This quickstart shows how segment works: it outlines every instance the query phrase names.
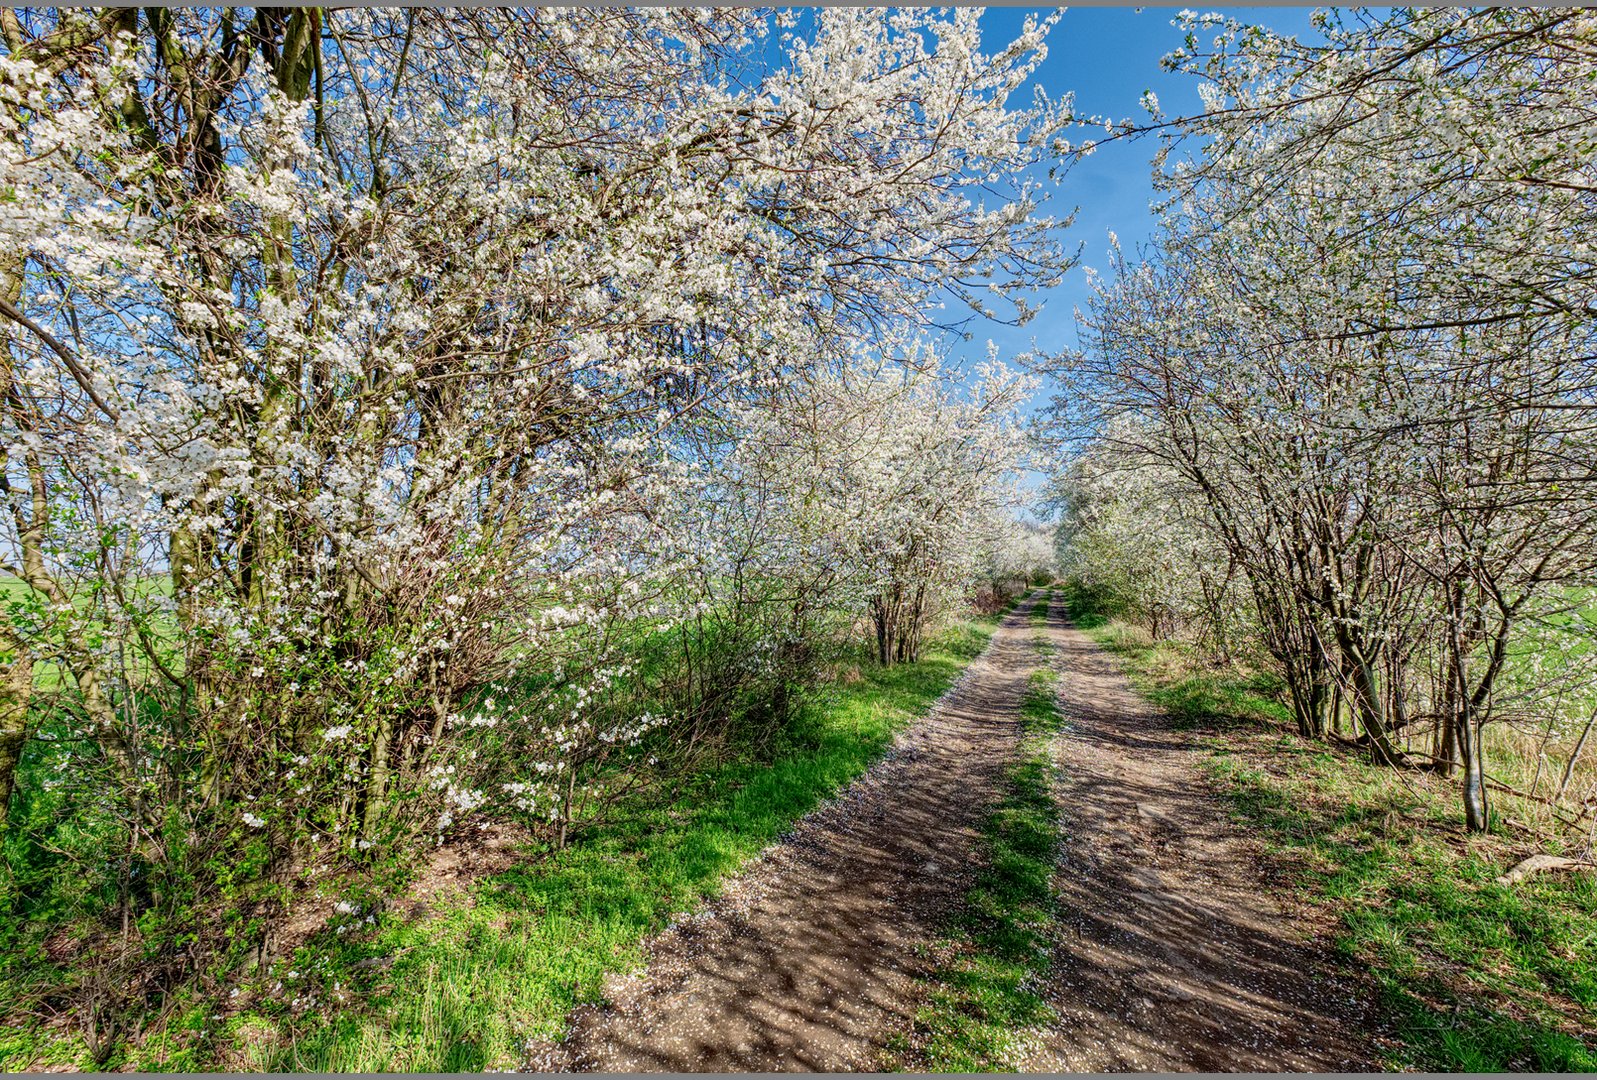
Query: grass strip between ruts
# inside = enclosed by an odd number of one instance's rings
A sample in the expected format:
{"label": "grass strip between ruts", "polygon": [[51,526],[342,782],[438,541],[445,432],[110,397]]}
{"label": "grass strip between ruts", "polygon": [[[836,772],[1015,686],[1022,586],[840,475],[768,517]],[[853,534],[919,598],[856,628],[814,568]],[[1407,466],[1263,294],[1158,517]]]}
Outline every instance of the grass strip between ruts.
{"label": "grass strip between ruts", "polygon": [[[1053,881],[1060,835],[1060,813],[1054,795],[1052,740],[1063,729],[1055,672],[1045,664],[1031,673],[1021,711],[1023,735],[1017,762],[1009,769],[1003,798],[983,824],[984,867],[949,935],[934,949],[939,962],[929,981],[927,1002],[917,1011],[913,1052],[906,1042],[897,1047],[917,1071],[942,1072],[1012,1071],[1020,1066],[1032,1033],[1057,1019],[1041,992],[1050,965],[1058,912]],[[1052,645],[1040,631],[1047,626],[1049,599],[1040,599],[1031,612],[1037,648],[1051,654]]]}

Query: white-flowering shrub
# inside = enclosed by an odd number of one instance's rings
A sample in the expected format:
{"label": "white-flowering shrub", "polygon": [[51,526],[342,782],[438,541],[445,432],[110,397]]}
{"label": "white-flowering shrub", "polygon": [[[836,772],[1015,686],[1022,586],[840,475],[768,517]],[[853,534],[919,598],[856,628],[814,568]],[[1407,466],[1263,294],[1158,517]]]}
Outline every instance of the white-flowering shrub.
{"label": "white-flowering shrub", "polygon": [[1196,522],[1246,580],[1262,642],[1283,670],[1301,732],[1314,737],[1348,725],[1380,761],[1463,770],[1466,817],[1471,829],[1488,827],[1481,727],[1496,718],[1558,731],[1571,701],[1594,696],[1590,668],[1562,662],[1557,681],[1515,677],[1528,642],[1572,634],[1559,656],[1588,654],[1590,627],[1579,613],[1597,578],[1597,443],[1592,440],[1596,200],[1590,178],[1597,133],[1590,59],[1597,23],[1590,12],[1405,8],[1381,17],[1318,12],[1324,43],[1310,44],[1218,16],[1182,15],[1191,37],[1167,64],[1203,79],[1204,114],[1165,122],[1157,177],[1166,197],[1161,232],[1140,262],[1119,260],[1090,307],[1088,349],[1046,365],[1068,384],[1055,412],[1072,435],[1097,432],[1174,479],[1166,501],[1125,473],[1082,539],[1088,562],[1119,580],[1142,607],[1170,602],[1141,588],[1191,589],[1152,570],[1172,531]]}
{"label": "white-flowering shrub", "polygon": [[[1028,179],[1063,111],[1008,104],[1041,57],[1047,26],[1030,20],[1018,41],[984,54],[974,12],[824,11],[803,39],[752,13],[698,11],[109,9],[8,14],[0,83],[0,490],[6,593],[0,643],[13,675],[0,699],[0,787],[9,793],[30,715],[34,671],[60,678],[47,713],[48,763],[119,839],[125,909],[158,908],[178,924],[217,910],[192,892],[227,886],[235,908],[271,918],[293,880],[324,864],[389,856],[494,815],[565,825],[611,767],[675,724],[690,745],[704,726],[758,705],[779,716],[811,633],[848,603],[828,582],[805,587],[818,611],[782,599],[787,583],[816,577],[814,537],[836,532],[859,563],[856,523],[721,528],[758,504],[752,474],[731,467],[750,409],[781,416],[853,348],[910,334],[952,282],[992,279],[964,299],[981,306],[1055,279],[1064,263]],[[913,520],[896,521],[871,582],[923,572],[939,591],[962,579],[958,553],[900,565]],[[988,467],[951,449],[920,470]],[[971,179],[1009,187],[1010,199],[975,201]],[[944,435],[985,422],[948,405]]]}

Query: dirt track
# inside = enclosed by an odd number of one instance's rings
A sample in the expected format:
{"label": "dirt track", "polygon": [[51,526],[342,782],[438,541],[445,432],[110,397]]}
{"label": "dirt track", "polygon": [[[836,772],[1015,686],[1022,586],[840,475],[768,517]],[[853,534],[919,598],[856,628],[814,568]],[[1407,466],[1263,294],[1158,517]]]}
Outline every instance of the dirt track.
{"label": "dirt track", "polygon": [[1024,603],[998,627],[991,644],[930,713],[901,736],[887,756],[834,802],[813,813],[744,872],[706,910],[669,928],[650,943],[648,969],[642,976],[612,980],[605,989],[608,1008],[579,1010],[555,1059],[534,1066],[612,1071],[850,1071],[882,1068],[887,1039],[910,1028],[917,994],[915,946],[931,942],[970,883],[970,861],[984,812],[995,799],[1019,739],[1018,711],[1027,675],[1037,662]]}
{"label": "dirt track", "polygon": [[[978,825],[998,795],[1019,740],[1019,708],[1029,672],[1047,660],[1033,647],[1026,603],[1000,625],[991,645],[931,713],[902,736],[888,756],[839,798],[811,815],[732,882],[719,900],[653,938],[646,971],[607,983],[604,1007],[577,1010],[568,1040],[529,1065],[540,1070],[658,1071],[847,1071],[891,1068],[897,1063],[888,1043],[909,1033],[921,994],[922,954],[970,886]],[[1049,990],[1062,1022],[1042,1037],[1030,1069],[1052,1071],[1353,1069],[1366,1067],[1367,1055],[1348,1021],[1356,989],[1339,978],[1290,913],[1268,897],[1251,850],[1206,791],[1191,746],[1131,690],[1110,659],[1053,611],[1049,626],[1069,729],[1057,744],[1066,834],[1058,884],[1066,917]]]}
{"label": "dirt track", "polygon": [[1064,916],[1049,996],[1061,1018],[1030,1069],[1041,1071],[1364,1071],[1372,1069],[1364,988],[1337,969],[1315,932],[1326,929],[1260,875],[1257,851],[1234,823],[1202,777],[1193,742],[1135,692],[1110,656],[1079,631],[1056,619],[1051,627],[1068,734],[1056,744],[1066,838],[1056,880]]}

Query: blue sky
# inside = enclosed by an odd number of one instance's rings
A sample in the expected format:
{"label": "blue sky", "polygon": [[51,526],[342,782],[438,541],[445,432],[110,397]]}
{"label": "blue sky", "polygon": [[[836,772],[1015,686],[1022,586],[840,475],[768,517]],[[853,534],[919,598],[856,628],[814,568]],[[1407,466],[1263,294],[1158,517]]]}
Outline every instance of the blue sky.
{"label": "blue sky", "polygon": [[[1075,310],[1087,301],[1086,268],[1107,269],[1110,231],[1115,232],[1128,255],[1153,235],[1151,160],[1158,144],[1145,139],[1111,143],[1075,164],[1052,191],[1047,211],[1059,218],[1076,208],[1075,224],[1063,234],[1068,251],[1081,247],[1080,261],[1062,284],[1030,299],[1043,308],[1026,326],[1019,328],[985,320],[971,321],[968,341],[948,343],[954,368],[985,358],[989,339],[997,344],[1005,362],[1033,348],[1053,353],[1077,345]],[[1184,34],[1171,25],[1179,7],[1093,7],[1068,9],[1048,38],[1048,56],[1033,77],[1055,101],[1074,91],[1077,114],[1140,119],[1147,117],[1139,102],[1144,91],[1152,90],[1168,116],[1198,112],[1197,79],[1162,71],[1159,60],[1182,43]],[[1319,36],[1310,28],[1311,7],[1211,7],[1192,5],[1195,10],[1213,11],[1309,39]],[[988,8],[982,18],[984,51],[994,52],[1017,35],[1029,11],[1045,12],[1050,9]],[[1054,389],[1044,384],[1031,403],[1033,412],[1045,407]],[[1024,477],[1025,486],[1036,490],[1044,478],[1035,470]],[[1030,88],[1014,102],[1018,107],[1029,101]]]}
{"label": "blue sky", "polygon": [[[1043,311],[1022,329],[980,320],[970,324],[971,341],[952,345],[954,358],[981,359],[989,339],[998,343],[1002,357],[1011,358],[1033,344],[1051,352],[1076,343],[1074,309],[1087,300],[1084,267],[1107,267],[1110,230],[1116,233],[1128,253],[1152,234],[1150,163],[1157,144],[1146,140],[1111,143],[1075,165],[1052,192],[1052,214],[1062,217],[1073,207],[1079,207],[1075,224],[1064,236],[1070,251],[1084,244],[1080,262],[1062,285],[1033,299],[1044,303]],[[1191,113],[1199,108],[1195,79],[1163,72],[1159,60],[1182,43],[1183,34],[1171,25],[1178,7],[1116,8],[1094,7],[1068,9],[1048,38],[1049,55],[1032,80],[1056,99],[1073,90],[1079,114],[1145,118],[1138,101],[1145,90],[1154,90],[1166,114]],[[1310,7],[1209,8],[1193,4],[1195,10],[1218,11],[1242,20],[1311,38]],[[984,51],[993,52],[1017,35],[1028,11],[1047,9],[988,8],[982,19]],[[1037,398],[1042,403],[1049,391],[1045,386]]]}

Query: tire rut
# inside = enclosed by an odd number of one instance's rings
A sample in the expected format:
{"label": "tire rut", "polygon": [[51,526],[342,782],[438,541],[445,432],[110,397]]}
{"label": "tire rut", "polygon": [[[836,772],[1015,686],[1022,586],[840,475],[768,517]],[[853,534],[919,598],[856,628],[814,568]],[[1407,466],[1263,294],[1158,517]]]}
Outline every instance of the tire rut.
{"label": "tire rut", "polygon": [[1006,768],[1016,756],[1020,733],[1019,711],[1028,677],[1040,659],[1031,641],[1029,600],[1004,617],[990,644],[924,718],[903,732],[882,760],[835,799],[803,819],[786,838],[769,848],[702,910],[671,925],[646,944],[647,964],[639,974],[607,980],[603,1005],[575,1010],[567,1039],[528,1064],[541,1071],[855,1071],[891,1066],[888,1040],[911,1029],[925,963],[921,958],[972,884],[981,821],[1002,792]]}
{"label": "tire rut", "polygon": [[1058,882],[1062,927],[1047,995],[1060,1017],[1027,1069],[1039,1071],[1367,1071],[1375,1069],[1369,988],[1341,968],[1323,941],[1324,923],[1264,880],[1258,850],[1231,819],[1201,770],[1202,747],[1135,691],[1110,655],[1059,616],[1050,621],[1067,731],[1055,746],[1065,821]]}

